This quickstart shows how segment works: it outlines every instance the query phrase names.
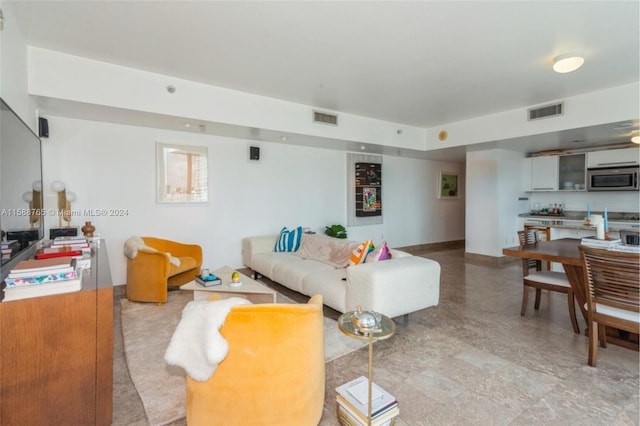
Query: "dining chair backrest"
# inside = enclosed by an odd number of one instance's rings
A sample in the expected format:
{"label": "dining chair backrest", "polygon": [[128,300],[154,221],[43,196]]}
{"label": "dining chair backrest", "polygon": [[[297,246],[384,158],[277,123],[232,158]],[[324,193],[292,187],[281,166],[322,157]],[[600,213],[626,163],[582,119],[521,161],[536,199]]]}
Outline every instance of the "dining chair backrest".
{"label": "dining chair backrest", "polygon": [[[525,230],[517,231],[519,242],[521,247],[528,244],[536,244],[539,240],[538,230],[534,229]],[[527,275],[529,270],[533,268],[537,271],[539,271],[543,268],[540,260],[530,259],[523,259],[523,271],[524,275]]]}
{"label": "dining chair backrest", "polygon": [[587,247],[580,245],[585,268],[585,277],[587,284],[587,308],[596,310],[596,305],[605,306],[635,313],[640,313],[640,254]]}

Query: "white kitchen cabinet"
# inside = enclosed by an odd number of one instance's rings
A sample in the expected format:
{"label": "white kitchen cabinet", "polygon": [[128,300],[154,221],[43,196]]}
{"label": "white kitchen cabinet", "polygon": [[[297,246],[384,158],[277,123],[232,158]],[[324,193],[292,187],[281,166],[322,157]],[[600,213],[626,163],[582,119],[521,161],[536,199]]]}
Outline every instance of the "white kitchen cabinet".
{"label": "white kitchen cabinet", "polygon": [[532,163],[533,157],[528,157],[523,160],[522,165],[522,190],[526,192],[532,191]]}
{"label": "white kitchen cabinet", "polygon": [[638,165],[640,162],[640,149],[636,148],[627,148],[623,149],[616,149],[601,151],[587,152],[587,168],[597,168],[608,167],[625,166]]}
{"label": "white kitchen cabinet", "polygon": [[554,191],[558,190],[558,156],[544,156],[540,157],[531,157],[531,191]]}

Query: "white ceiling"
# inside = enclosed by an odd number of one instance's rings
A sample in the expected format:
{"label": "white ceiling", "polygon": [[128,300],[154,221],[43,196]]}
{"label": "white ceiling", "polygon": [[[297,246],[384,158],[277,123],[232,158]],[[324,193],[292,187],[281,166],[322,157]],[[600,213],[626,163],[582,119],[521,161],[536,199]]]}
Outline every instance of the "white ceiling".
{"label": "white ceiling", "polygon": [[[640,10],[638,1],[498,1],[338,2],[312,1],[298,2],[86,1],[8,1],[28,44],[95,59],[332,110],[421,127],[429,127],[556,100],[638,81],[640,76]],[[554,56],[576,50],[585,57],[585,65],[575,73],[560,75],[550,70]],[[600,143],[621,137],[612,127],[583,130],[579,136]],[[554,134],[541,141],[554,140],[542,149],[570,142],[576,135]]]}

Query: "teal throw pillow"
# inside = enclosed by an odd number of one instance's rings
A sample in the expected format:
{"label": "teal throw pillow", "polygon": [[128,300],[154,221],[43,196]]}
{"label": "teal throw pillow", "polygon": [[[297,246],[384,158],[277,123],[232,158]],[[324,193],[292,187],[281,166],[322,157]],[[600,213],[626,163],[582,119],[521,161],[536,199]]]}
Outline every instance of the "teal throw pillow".
{"label": "teal throw pillow", "polygon": [[302,236],[303,230],[301,226],[297,227],[297,228],[290,230],[285,227],[283,227],[277,240],[274,250],[276,252],[296,252],[299,248]]}

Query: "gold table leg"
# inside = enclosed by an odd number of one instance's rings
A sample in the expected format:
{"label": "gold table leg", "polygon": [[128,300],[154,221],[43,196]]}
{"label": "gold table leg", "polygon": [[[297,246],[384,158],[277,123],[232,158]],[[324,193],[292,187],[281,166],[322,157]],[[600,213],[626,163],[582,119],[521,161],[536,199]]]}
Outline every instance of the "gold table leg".
{"label": "gold table leg", "polygon": [[373,333],[369,333],[369,340],[368,338],[369,346],[369,352],[368,375],[368,381],[369,379],[368,386],[368,425],[371,426],[372,422],[372,394],[373,372],[372,368],[373,360]]}

